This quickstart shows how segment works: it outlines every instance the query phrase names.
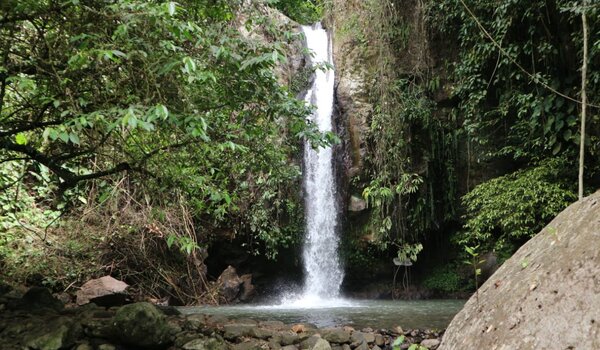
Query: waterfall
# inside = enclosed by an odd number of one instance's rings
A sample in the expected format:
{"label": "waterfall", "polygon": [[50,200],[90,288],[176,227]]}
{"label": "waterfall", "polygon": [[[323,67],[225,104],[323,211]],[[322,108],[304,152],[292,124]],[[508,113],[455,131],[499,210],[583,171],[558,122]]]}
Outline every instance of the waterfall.
{"label": "waterfall", "polygon": [[[343,271],[340,265],[338,254],[339,238],[336,231],[337,223],[336,187],[333,171],[333,153],[331,147],[313,149],[307,141],[304,147],[304,175],[306,234],[303,252],[303,260],[305,272],[304,288],[301,296],[291,303],[298,306],[311,307],[334,306],[339,299],[339,291],[343,278]],[[332,120],[334,97],[334,69],[324,69],[320,68],[315,70],[315,79],[305,98],[306,102],[315,106],[315,110],[309,119],[322,132],[332,131]],[[332,48],[328,34],[319,23],[312,27],[306,26],[302,28],[306,38],[307,46],[313,54],[312,60],[312,66],[327,63],[333,67]]]}

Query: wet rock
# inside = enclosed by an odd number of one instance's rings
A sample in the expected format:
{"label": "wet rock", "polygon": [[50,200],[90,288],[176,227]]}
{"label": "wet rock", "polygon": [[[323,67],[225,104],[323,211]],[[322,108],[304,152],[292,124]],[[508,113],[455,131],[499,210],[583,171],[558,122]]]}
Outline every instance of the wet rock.
{"label": "wet rock", "polygon": [[116,306],[125,304],[128,301],[129,297],[126,291],[129,286],[124,282],[116,279],[110,276],[105,276],[100,278],[87,281],[76,294],[76,301],[77,305],[83,305],[92,302],[98,305],[105,306]]}
{"label": "wet rock", "polygon": [[364,338],[367,343],[371,344],[375,342],[375,335],[372,333],[366,333],[365,335],[364,333]]}
{"label": "wet rock", "polygon": [[229,323],[229,319],[225,316],[221,315],[210,315],[206,317],[206,322],[208,325],[215,326],[223,325]]}
{"label": "wet rock", "polygon": [[40,325],[30,332],[23,334],[23,343],[31,349],[38,350],[56,350],[69,347],[78,339],[82,332],[81,325],[73,320],[63,317]]}
{"label": "wet rock", "polygon": [[323,339],[324,339],[331,343],[339,343],[337,344],[348,343],[350,340],[350,334],[347,332],[341,329],[337,328],[329,328],[327,329],[323,329],[322,331],[322,335]]}
{"label": "wet rock", "polygon": [[300,343],[300,349],[312,349],[320,339],[323,339],[318,335],[314,335],[306,339]]}
{"label": "wet rock", "polygon": [[351,337],[351,341],[352,343],[357,345],[365,341],[365,333],[357,331],[356,331],[352,333]]}
{"label": "wet rock", "polygon": [[432,350],[437,349],[440,344],[440,340],[436,339],[424,339],[420,344],[420,345]]}
{"label": "wet rock", "polygon": [[312,350],[330,350],[332,349],[328,341],[324,340],[326,339],[319,338],[315,344],[311,349]]}
{"label": "wet rock", "polygon": [[234,340],[241,337],[247,336],[251,336],[253,329],[257,327],[256,325],[252,324],[228,324],[224,326],[224,333],[223,335],[225,339],[230,340]]}
{"label": "wet rock", "polygon": [[282,347],[281,350],[298,350],[298,347],[294,345],[289,345]]}
{"label": "wet rock", "polygon": [[206,325],[207,323],[206,315],[200,314],[187,315],[185,325],[184,323],[184,328],[188,330],[195,330],[200,329]]}
{"label": "wet rock", "polygon": [[225,349],[226,345],[218,340],[213,338],[208,339],[204,339],[198,338],[200,339],[195,339],[188,342],[184,344],[181,348],[184,350],[218,350]]}
{"label": "wet rock", "polygon": [[299,335],[291,331],[283,331],[274,335],[274,337],[278,340],[281,345],[285,346],[295,344],[301,341],[301,339]]}
{"label": "wet rock", "polygon": [[266,329],[257,327],[253,327],[250,333],[252,337],[259,339],[263,339],[264,340],[272,337],[275,333],[275,331],[270,329]]}
{"label": "wet rock", "polygon": [[232,345],[231,348],[233,350],[263,350],[263,346],[266,343],[253,339],[248,340],[248,341]]}
{"label": "wet rock", "polygon": [[220,294],[227,303],[233,302],[237,300],[241,290],[243,282],[241,278],[238,275],[235,268],[232,266],[228,266],[221,274],[218,278],[217,283],[220,285],[219,290]]}
{"label": "wet rock", "polygon": [[167,321],[165,315],[158,310],[154,305],[146,302],[125,305],[119,309],[112,320],[113,331],[115,335],[122,343],[143,348],[164,348],[172,342],[171,337],[172,330],[171,326]]}
{"label": "wet rock", "polygon": [[350,345],[346,344],[342,344],[342,350],[351,350],[351,349]]}

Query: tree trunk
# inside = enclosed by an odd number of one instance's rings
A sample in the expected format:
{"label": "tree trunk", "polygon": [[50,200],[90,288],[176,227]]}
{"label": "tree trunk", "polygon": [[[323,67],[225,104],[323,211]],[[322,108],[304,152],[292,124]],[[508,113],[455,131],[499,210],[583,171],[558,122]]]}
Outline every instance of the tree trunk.
{"label": "tree trunk", "polygon": [[578,195],[580,202],[583,197],[583,186],[584,164],[585,140],[587,96],[586,91],[587,68],[588,52],[588,27],[586,15],[586,7],[588,4],[588,0],[583,0],[582,20],[583,34],[583,59],[581,73],[582,77],[581,94],[581,119],[580,142],[579,169],[579,176]]}

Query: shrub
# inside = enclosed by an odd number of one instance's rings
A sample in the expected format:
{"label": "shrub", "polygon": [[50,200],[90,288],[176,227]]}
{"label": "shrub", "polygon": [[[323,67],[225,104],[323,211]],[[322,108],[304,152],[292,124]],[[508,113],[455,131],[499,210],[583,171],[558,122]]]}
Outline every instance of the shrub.
{"label": "shrub", "polygon": [[479,244],[484,248],[502,251],[504,249],[529,238],[539,231],[552,219],[572,202],[576,200],[577,196],[573,189],[575,182],[569,183],[566,171],[566,161],[559,159],[550,159],[533,168],[518,171],[508,175],[492,179],[479,185],[461,199],[466,210],[464,230],[455,237],[457,243],[463,245],[475,245]]}

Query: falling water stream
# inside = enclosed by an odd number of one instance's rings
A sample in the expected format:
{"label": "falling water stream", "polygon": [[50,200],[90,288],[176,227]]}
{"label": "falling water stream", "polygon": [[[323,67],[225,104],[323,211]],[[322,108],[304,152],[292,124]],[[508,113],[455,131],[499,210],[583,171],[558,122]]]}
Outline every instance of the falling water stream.
{"label": "falling water stream", "polygon": [[[340,302],[339,291],[343,278],[343,271],[340,265],[338,254],[339,238],[336,231],[337,225],[337,212],[335,196],[336,190],[335,179],[333,173],[333,152],[331,147],[314,149],[307,141],[304,148],[304,177],[306,232],[303,254],[305,277],[303,291],[300,297],[291,301],[299,306],[310,307],[332,306]],[[303,31],[305,35],[307,47],[313,52],[312,62],[313,68],[326,63],[328,67],[316,69],[312,86],[308,91],[305,99],[307,103],[314,105],[315,109],[309,120],[317,126],[319,131],[324,132],[332,131],[332,121],[334,97],[334,77],[332,51],[331,43],[327,31],[322,28],[319,23],[312,27],[304,26]]]}

